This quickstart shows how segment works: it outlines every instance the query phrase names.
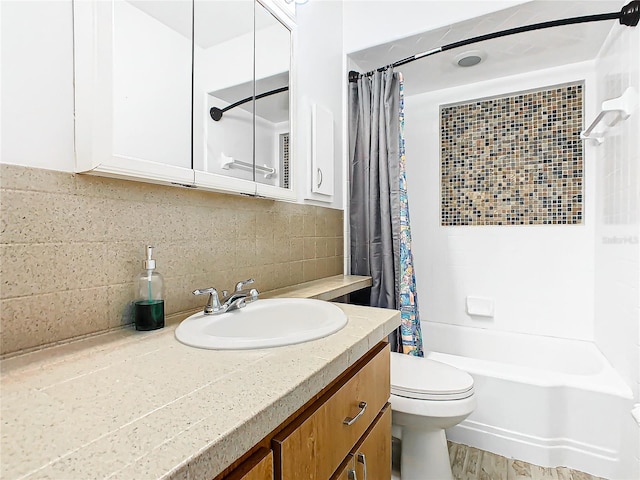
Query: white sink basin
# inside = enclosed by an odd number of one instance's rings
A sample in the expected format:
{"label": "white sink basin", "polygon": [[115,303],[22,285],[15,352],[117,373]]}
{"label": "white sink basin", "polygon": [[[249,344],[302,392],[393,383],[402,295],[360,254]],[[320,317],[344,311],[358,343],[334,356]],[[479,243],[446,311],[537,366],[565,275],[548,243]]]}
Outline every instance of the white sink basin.
{"label": "white sink basin", "polygon": [[188,317],[176,328],[175,335],[180,342],[190,346],[209,349],[246,349],[282,346],[305,342],[327,336],[343,328],[347,323],[347,318],[343,311],[335,305],[322,300],[285,298],[257,300],[243,308],[219,315],[205,315],[201,312]]}

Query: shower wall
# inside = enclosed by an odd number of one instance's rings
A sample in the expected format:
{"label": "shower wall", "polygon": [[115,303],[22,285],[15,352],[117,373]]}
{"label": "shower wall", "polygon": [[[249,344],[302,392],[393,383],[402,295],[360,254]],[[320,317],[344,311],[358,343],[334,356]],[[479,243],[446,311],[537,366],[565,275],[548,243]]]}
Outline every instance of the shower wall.
{"label": "shower wall", "polygon": [[[596,270],[596,341],[601,349],[635,389],[636,398],[638,394],[640,342],[639,290],[640,270],[639,256],[640,212],[640,146],[638,140],[640,130],[639,111],[636,103],[636,111],[626,120],[607,130],[607,136],[602,146],[592,146],[597,161],[597,203],[595,248]],[[640,92],[639,69],[640,30],[620,27],[613,30],[597,62],[597,98],[599,107],[602,101],[620,96],[627,87],[633,87],[636,92]]]}
{"label": "shower wall", "polygon": [[[584,213],[582,222],[575,225],[532,225],[442,226],[441,218],[439,115],[440,105],[503,95],[565,83],[583,81],[585,94],[585,118],[590,119],[595,115],[594,61],[577,64],[412,96],[406,98],[406,143],[409,198],[411,209],[416,274],[422,307],[421,316],[423,321],[465,325],[498,330],[588,340],[594,339],[594,267],[595,193],[594,153],[589,149],[584,149]],[[467,296],[486,297],[494,302],[495,312],[493,317],[468,316],[465,308]]]}
{"label": "shower wall", "polygon": [[[602,145],[589,147],[594,151],[597,167],[595,171],[596,178],[595,284],[595,340],[597,345],[634,391],[636,402],[640,401],[640,169],[640,148],[638,134],[640,130],[640,110],[636,99],[635,110],[628,119],[607,130],[607,137]],[[596,63],[597,99],[598,108],[602,101],[620,96],[630,86],[640,93],[640,28],[628,28],[617,26],[612,29]],[[628,415],[630,448],[635,455],[635,478],[640,478],[640,425],[634,424]]]}

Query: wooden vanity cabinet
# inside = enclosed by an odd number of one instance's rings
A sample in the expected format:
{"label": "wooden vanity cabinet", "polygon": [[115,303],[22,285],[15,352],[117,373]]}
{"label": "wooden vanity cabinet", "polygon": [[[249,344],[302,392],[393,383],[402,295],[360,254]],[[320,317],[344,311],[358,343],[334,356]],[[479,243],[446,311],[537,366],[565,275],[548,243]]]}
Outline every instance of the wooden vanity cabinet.
{"label": "wooden vanity cabinet", "polygon": [[365,480],[389,480],[391,476],[391,410],[388,402],[390,395],[390,350],[387,342],[381,342],[374,347],[357,362],[297,412],[224,472],[217,476],[215,480]]}
{"label": "wooden vanity cabinet", "polygon": [[[280,480],[328,480],[352,453],[357,445],[367,445],[367,450],[373,457],[384,453],[387,458],[377,459],[383,465],[388,459],[390,473],[391,425],[386,420],[378,421],[386,412],[390,393],[390,355],[388,344],[379,344],[365,356],[365,362],[347,378],[327,391],[288,426],[273,438],[274,463],[275,479]],[[386,477],[370,476],[369,478],[389,479],[390,475]],[[378,441],[386,444],[377,446]]]}
{"label": "wooden vanity cabinet", "polygon": [[229,475],[224,480],[273,480],[273,452],[265,448],[260,448],[257,452],[244,462]]}

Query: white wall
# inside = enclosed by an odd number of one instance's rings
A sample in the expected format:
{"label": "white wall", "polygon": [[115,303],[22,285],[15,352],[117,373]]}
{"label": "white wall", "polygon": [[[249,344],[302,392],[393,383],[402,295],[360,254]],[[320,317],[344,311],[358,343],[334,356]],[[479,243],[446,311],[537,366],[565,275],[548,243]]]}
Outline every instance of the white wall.
{"label": "white wall", "polygon": [[[594,190],[593,155],[585,149],[585,212],[583,225],[496,226],[442,227],[440,223],[439,105],[504,94],[573,81],[586,80],[586,117],[591,118],[594,110],[593,91],[593,61],[408,97],[405,102],[408,190],[411,215],[417,285],[421,301],[421,316],[426,336],[429,330],[427,322],[440,322],[515,332],[589,340],[593,339],[594,257],[593,253],[594,217]],[[469,295],[493,298],[495,305],[494,319],[480,320],[465,314],[465,297]]]}
{"label": "white wall", "polygon": [[[640,162],[640,109],[636,103],[635,110],[627,120],[607,130],[607,137],[602,145],[585,147],[594,152],[597,163],[597,203],[595,245],[595,294],[595,339],[598,346],[616,369],[633,389],[636,402],[640,402]],[[621,95],[627,87],[632,87],[640,95],[640,29],[615,25],[597,60],[597,97],[598,103]],[[629,426],[629,456],[635,456],[634,478],[640,478],[640,425],[636,425],[626,411],[622,413]]]}
{"label": "white wall", "polygon": [[[409,0],[344,0],[344,52],[350,53],[437,28],[479,16],[515,5],[525,3],[525,0],[481,1],[475,0],[458,1],[428,0],[423,1]],[[304,7],[300,7],[297,12],[302,12]]]}
{"label": "white wall", "polygon": [[288,30],[282,25],[278,23],[270,27],[260,29],[256,31],[255,42],[256,43],[255,64],[256,80],[258,80],[289,71],[290,67],[290,47],[290,35]]}
{"label": "white wall", "polygon": [[314,102],[332,111],[334,122],[334,152],[335,164],[334,193],[329,203],[317,203],[320,205],[343,209],[343,193],[341,187],[343,180],[343,100],[343,92],[346,87],[346,75],[343,64],[343,14],[341,1],[312,1],[297,7],[297,42],[294,46],[294,76],[296,83],[295,105],[296,121],[293,142],[293,174],[300,200],[304,198],[328,198],[305,194],[301,198],[300,193],[309,191],[311,184],[310,160],[311,156],[311,106]]}
{"label": "white wall", "polygon": [[[639,330],[640,318],[638,310],[640,303],[638,291],[640,276],[639,250],[640,218],[640,147],[637,136],[640,131],[639,113],[637,104],[636,111],[625,121],[607,131],[605,142],[599,147],[587,144],[597,158],[597,177],[596,282],[596,341],[603,352],[634,388],[638,397],[638,350],[640,343]],[[627,87],[631,86],[640,93],[639,66],[640,30],[617,26],[612,32],[597,64],[597,90],[598,106],[603,101],[621,95]]]}
{"label": "white wall", "polygon": [[1,116],[1,151],[0,162],[70,172],[74,170],[73,105],[73,53],[72,4],[70,0],[60,1],[4,1],[0,1],[1,28]]}

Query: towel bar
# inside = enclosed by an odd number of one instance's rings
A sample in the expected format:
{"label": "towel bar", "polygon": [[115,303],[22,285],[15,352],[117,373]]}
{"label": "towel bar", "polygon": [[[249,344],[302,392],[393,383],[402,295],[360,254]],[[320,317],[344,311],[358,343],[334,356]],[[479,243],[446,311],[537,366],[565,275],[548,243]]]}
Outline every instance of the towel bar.
{"label": "towel bar", "polygon": [[234,157],[227,156],[223,153],[221,153],[221,157],[220,164],[223,169],[228,169],[234,166],[253,170],[255,167],[255,170],[264,174],[264,178],[271,178],[276,175],[276,169],[271,167],[255,165],[251,163],[238,160],[233,158]]}
{"label": "towel bar", "polygon": [[636,92],[632,87],[628,87],[623,94],[619,97],[602,102],[602,110],[588,128],[581,132],[580,138],[584,140],[594,140],[598,146],[604,142],[604,132],[598,132],[592,133],[595,128],[604,118],[608,114],[612,112],[618,112],[614,120],[606,125],[612,127],[620,121],[628,118],[638,105],[638,100]]}

